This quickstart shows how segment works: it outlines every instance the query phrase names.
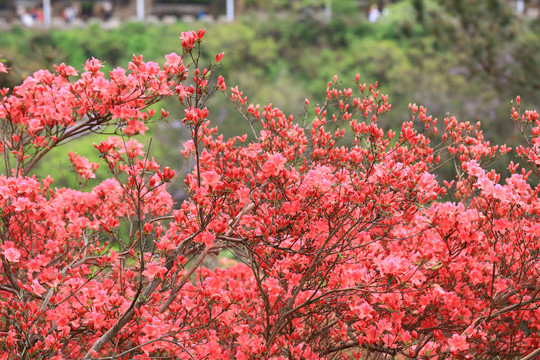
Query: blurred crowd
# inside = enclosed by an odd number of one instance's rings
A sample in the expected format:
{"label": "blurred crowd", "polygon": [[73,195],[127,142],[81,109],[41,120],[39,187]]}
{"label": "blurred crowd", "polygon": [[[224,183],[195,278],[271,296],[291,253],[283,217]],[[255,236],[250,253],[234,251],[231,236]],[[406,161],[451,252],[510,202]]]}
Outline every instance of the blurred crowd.
{"label": "blurred crowd", "polygon": [[[15,12],[7,10],[6,0],[0,0],[0,28],[15,24],[19,24],[25,27],[62,27],[74,25],[83,25],[89,22],[96,22],[106,24],[110,26],[120,25],[121,21],[137,17],[136,0],[111,0],[85,1],[70,0],[74,2],[53,1],[49,16],[46,15],[41,0],[19,2]],[[225,0],[217,0],[218,6],[210,0],[206,3],[200,1],[196,4],[181,0],[145,0],[145,9],[152,8],[151,12],[144,17],[145,22],[174,22],[178,20],[188,21],[198,19],[203,19],[209,21],[220,20],[220,16],[224,16],[224,6]],[[370,22],[374,23],[380,20],[385,14],[385,6],[397,0],[356,0],[359,9],[365,13]],[[540,0],[508,0],[517,14],[532,17],[538,17],[539,13]],[[241,13],[246,7],[246,0],[235,0],[236,12]],[[412,4],[421,3],[424,0],[412,0]],[[260,12],[262,4],[252,9]]]}

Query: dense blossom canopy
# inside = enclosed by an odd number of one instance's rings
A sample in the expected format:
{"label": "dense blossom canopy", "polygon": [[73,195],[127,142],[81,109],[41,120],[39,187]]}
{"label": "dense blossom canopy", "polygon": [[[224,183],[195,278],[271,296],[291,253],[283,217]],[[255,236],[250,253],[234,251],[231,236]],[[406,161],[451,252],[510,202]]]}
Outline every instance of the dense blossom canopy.
{"label": "dense blossom canopy", "polygon": [[[479,125],[448,118],[439,126],[423,107],[410,105],[410,118],[398,132],[381,130],[376,119],[389,110],[388,96],[379,93],[377,83],[367,86],[357,75],[355,88],[342,88],[337,76],[327,84],[325,103],[313,107],[306,99],[306,117],[297,121],[272,105],[252,105],[237,87],[228,89],[223,78],[212,77],[223,53],[204,69],[199,58],[205,30],[182,33],[182,54],[168,54],[163,67],[135,56],[127,69],[115,68],[106,78],[97,59],[89,60],[81,72],[62,64],[52,73],[42,69],[13,89],[3,89],[0,104],[1,150],[6,170],[0,177],[0,359],[360,359],[367,355],[417,359],[470,358],[533,358],[540,353],[540,234],[538,186],[531,176],[540,174],[540,124],[536,111],[521,111],[519,96],[511,116],[524,136],[524,145],[516,150],[524,164],[511,163],[505,179],[484,164],[511,148],[491,145],[484,139]],[[190,130],[191,140],[183,144],[183,153],[193,165],[184,180],[190,196],[175,206],[165,184],[182,175],[146,156],[143,146],[132,136],[148,131],[148,122],[157,117],[153,104],[172,95],[186,111],[182,124]],[[106,169],[111,176],[88,191],[53,187],[54,180],[31,175],[35,165],[53,148],[84,134],[112,132],[117,135],[94,145],[103,163],[91,163],[82,155],[70,152],[69,158],[82,184],[95,177],[95,171]],[[251,141],[246,134],[226,140],[213,125],[208,100],[222,91],[254,130]],[[454,162],[458,177],[452,182],[440,182],[433,172],[445,162]],[[207,260],[227,253],[234,257],[213,270]],[[0,63],[0,72],[9,71]]]}

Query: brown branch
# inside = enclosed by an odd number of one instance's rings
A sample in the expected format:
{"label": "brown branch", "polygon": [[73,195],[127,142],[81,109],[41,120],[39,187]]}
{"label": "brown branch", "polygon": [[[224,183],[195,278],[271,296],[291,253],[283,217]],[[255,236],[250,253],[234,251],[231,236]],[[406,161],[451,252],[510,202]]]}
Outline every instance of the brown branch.
{"label": "brown branch", "polygon": [[537,359],[540,355],[540,348],[537,349],[530,353],[526,356],[520,359],[521,360],[532,360]]}
{"label": "brown branch", "polygon": [[200,255],[196,262],[190,269],[183,277],[180,282],[179,285],[173,288],[166,302],[160,307],[159,312],[162,313],[166,310],[175,299],[178,293],[185,284],[189,279],[194,272],[202,263],[204,259],[208,254],[211,248],[206,247]]}

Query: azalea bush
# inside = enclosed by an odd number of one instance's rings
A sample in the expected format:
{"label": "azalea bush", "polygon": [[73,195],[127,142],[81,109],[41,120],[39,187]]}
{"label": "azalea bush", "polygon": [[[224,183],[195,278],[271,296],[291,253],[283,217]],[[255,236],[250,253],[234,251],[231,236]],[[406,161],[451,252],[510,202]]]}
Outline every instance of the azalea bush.
{"label": "azalea bush", "polygon": [[[163,67],[135,56],[126,69],[116,68],[106,78],[97,59],[90,59],[80,72],[62,63],[53,72],[40,70],[13,89],[3,89],[0,105],[1,149],[5,167],[0,179],[0,359],[246,359],[483,358],[532,359],[540,353],[540,235],[538,185],[530,177],[540,173],[540,124],[537,112],[521,110],[519,96],[510,116],[523,135],[523,145],[516,150],[523,163],[510,163],[504,179],[485,165],[511,148],[492,145],[484,139],[479,125],[446,118],[441,125],[423,107],[412,104],[400,132],[380,128],[376,119],[390,110],[388,96],[380,93],[377,84],[364,84],[358,74],[351,89],[333,77],[320,104],[305,103],[305,117],[295,120],[272,105],[252,105],[238,87],[227,88],[224,77],[215,76],[224,53],[217,54],[210,64],[201,64],[204,30],[182,33],[181,54],[167,54]],[[167,118],[167,110],[156,111],[156,104],[166,97],[174,97],[185,112],[182,122],[192,136],[182,147],[186,164],[167,164],[153,158],[150,150],[135,139],[147,131],[149,123]],[[72,151],[68,156],[81,185],[79,189],[54,187],[54,179],[33,176],[33,169],[52,149],[92,133],[111,135],[87,151],[99,152],[100,164]],[[225,139],[213,123],[208,101],[211,97],[225,95],[238,111],[235,121],[247,121],[254,133]],[[184,181],[188,198],[175,205],[165,186],[172,181]],[[450,161],[458,172],[454,182],[437,181],[436,170]],[[209,260],[230,254],[225,266],[211,268]],[[105,169],[110,177],[91,187],[96,171]]]}

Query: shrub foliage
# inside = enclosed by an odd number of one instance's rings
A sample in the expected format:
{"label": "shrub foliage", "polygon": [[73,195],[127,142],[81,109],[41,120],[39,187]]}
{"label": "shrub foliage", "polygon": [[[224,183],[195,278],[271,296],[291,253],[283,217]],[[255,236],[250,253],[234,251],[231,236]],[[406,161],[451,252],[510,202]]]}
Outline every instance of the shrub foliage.
{"label": "shrub foliage", "polygon": [[[273,105],[252,105],[237,87],[227,88],[223,77],[214,75],[224,54],[218,54],[205,68],[200,57],[204,30],[183,33],[181,54],[168,54],[163,67],[135,56],[126,69],[116,68],[105,78],[100,60],[89,59],[81,72],[63,64],[55,67],[54,73],[41,69],[11,91],[3,88],[0,104],[1,148],[6,172],[0,176],[0,359],[358,359],[368,355],[404,358],[532,358],[540,353],[539,189],[529,176],[540,173],[540,124],[536,111],[521,111],[519,96],[511,115],[525,142],[516,151],[524,163],[510,163],[505,181],[485,164],[511,148],[492,145],[484,139],[479,125],[448,118],[438,125],[422,106],[409,105],[409,120],[396,132],[377,127],[377,117],[390,110],[388,96],[379,92],[378,84],[364,84],[358,75],[352,88],[343,87],[336,76],[327,85],[324,103],[314,106],[306,99],[306,117],[295,121]],[[149,156],[134,135],[144,135],[149,122],[167,118],[167,110],[157,114],[150,106],[167,97],[176,98],[184,111],[183,124],[192,136],[183,146],[188,172],[183,179],[189,196],[175,207],[165,184],[183,175]],[[53,180],[32,175],[36,165],[51,149],[91,133],[115,135],[94,145],[102,163],[93,163],[72,151],[69,156],[82,188],[53,188]],[[223,93],[236,108],[240,118],[253,128],[253,141],[243,134],[226,140],[213,124],[207,107],[209,98]],[[453,162],[457,172],[456,181],[439,183],[433,172],[445,162]],[[233,255],[227,266],[210,269],[207,261],[226,252]],[[99,165],[108,169],[109,178],[85,190]],[[341,141],[345,135],[355,139],[350,146]]]}

